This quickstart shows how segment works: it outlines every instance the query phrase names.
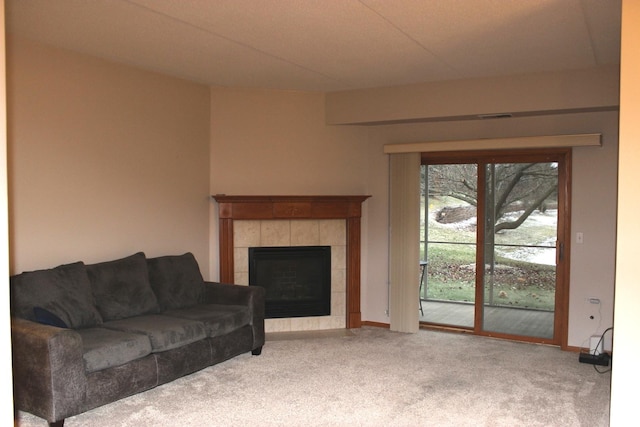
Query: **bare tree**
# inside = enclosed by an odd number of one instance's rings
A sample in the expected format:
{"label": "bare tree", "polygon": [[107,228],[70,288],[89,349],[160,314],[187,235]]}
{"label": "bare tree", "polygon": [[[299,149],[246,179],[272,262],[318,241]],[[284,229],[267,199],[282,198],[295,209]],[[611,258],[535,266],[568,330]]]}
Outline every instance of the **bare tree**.
{"label": "bare tree", "polygon": [[[557,199],[557,163],[504,163],[504,164],[487,164],[485,189],[487,197],[486,207],[487,211],[487,217],[494,219],[486,225],[493,228],[494,233],[505,230],[518,228],[536,209],[545,211],[547,204]],[[477,207],[477,168],[475,164],[460,164],[458,165],[430,165],[428,169],[429,189],[431,195],[452,197]],[[507,215],[513,212],[520,212],[515,219]]]}

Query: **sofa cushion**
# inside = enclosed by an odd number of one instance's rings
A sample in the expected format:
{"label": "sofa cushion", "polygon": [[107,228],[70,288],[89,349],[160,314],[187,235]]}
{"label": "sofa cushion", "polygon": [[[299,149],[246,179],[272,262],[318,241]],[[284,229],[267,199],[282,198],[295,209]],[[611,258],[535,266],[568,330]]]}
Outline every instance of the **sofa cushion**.
{"label": "sofa cushion", "polygon": [[178,256],[166,256],[147,259],[150,283],[153,290],[156,295],[161,311],[169,309],[176,309],[194,306],[198,303],[203,292],[204,286],[204,281],[197,262],[192,253],[188,253]]}
{"label": "sofa cushion", "polygon": [[83,342],[83,357],[85,366],[85,370],[89,373],[108,368],[125,364],[129,362],[143,357],[151,353],[151,346],[149,338],[145,335],[118,331],[99,327],[78,330]]}
{"label": "sofa cushion", "polygon": [[122,319],[134,316],[151,313],[157,313],[159,309],[156,297],[152,290],[149,281],[147,265],[145,255],[141,252],[124,258],[95,264],[87,265],[87,271],[93,290],[97,307],[105,321]]}
{"label": "sofa cushion", "polygon": [[[68,326],[72,328],[92,327],[101,324],[103,320],[95,305],[91,286],[85,266],[81,261],[76,263],[63,265],[50,269],[27,272],[10,277],[11,311],[14,316],[43,323],[47,321],[46,316],[41,316],[44,311],[52,314]],[[35,307],[38,312],[38,317],[36,317]]]}
{"label": "sofa cushion", "polygon": [[215,337],[229,333],[246,325],[250,324],[251,316],[248,306],[236,305],[206,304],[202,304],[190,308],[171,310],[162,313],[168,316],[196,320],[204,323],[208,337]]}
{"label": "sofa cushion", "polygon": [[106,322],[102,325],[107,328],[122,331],[147,335],[151,343],[152,352],[159,352],[169,350],[175,348],[206,338],[205,326],[202,322],[186,319],[182,319],[161,315],[146,315],[120,320]]}

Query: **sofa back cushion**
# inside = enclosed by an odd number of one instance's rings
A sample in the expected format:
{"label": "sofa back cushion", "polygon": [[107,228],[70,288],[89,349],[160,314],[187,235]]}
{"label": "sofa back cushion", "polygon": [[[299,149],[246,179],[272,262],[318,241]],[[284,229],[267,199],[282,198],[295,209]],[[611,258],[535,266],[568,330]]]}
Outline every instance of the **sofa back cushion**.
{"label": "sofa back cushion", "polygon": [[166,256],[147,259],[149,274],[151,285],[158,299],[159,304],[162,311],[173,309],[192,307],[198,303],[204,290],[204,282],[197,262],[192,253],[187,253],[179,256]]}
{"label": "sofa back cushion", "polygon": [[157,299],[150,286],[145,254],[140,252],[130,256],[117,260],[87,265],[87,271],[96,301],[96,305],[104,321],[117,320],[144,314],[157,313],[158,309]]}
{"label": "sofa back cushion", "polygon": [[50,269],[27,272],[10,277],[11,311],[13,316],[56,326],[65,326],[73,328],[86,328],[101,324],[103,320],[95,305],[94,297],[85,265],[81,262],[63,265]]}

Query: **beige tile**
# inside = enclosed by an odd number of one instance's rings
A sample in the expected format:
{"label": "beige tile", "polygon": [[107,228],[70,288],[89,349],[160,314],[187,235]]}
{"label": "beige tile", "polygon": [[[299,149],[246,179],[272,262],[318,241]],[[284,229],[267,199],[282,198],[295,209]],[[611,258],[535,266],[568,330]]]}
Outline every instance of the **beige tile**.
{"label": "beige tile", "polygon": [[291,331],[291,318],[282,318],[280,319],[265,319],[265,333],[276,332],[286,332]]}
{"label": "beige tile", "polygon": [[346,269],[346,246],[332,246],[331,251],[331,263],[332,269]]}
{"label": "beige tile", "polygon": [[325,316],[318,318],[318,325],[317,325],[319,330],[323,330],[332,329],[331,323],[331,317],[329,316]]}
{"label": "beige tile", "polygon": [[261,235],[260,242],[260,246],[290,246],[291,239],[290,238],[290,221],[274,220],[269,220],[267,221],[262,221],[260,231]]}
{"label": "beige tile", "polygon": [[320,245],[346,245],[346,221],[342,220],[319,220],[320,240]]}
{"label": "beige tile", "polygon": [[234,247],[234,269],[235,273],[248,272],[248,247]]}
{"label": "beige tile", "polygon": [[329,317],[328,322],[329,329],[342,329],[346,328],[346,319],[345,315],[335,316],[334,317],[333,315]]}
{"label": "beige tile", "polygon": [[320,329],[319,317],[299,317],[291,319],[291,331],[299,331],[316,330]]}
{"label": "beige tile", "polygon": [[270,333],[266,336],[267,341],[282,341],[315,338],[334,338],[355,336],[354,335],[353,331],[343,328],[338,329],[336,328],[330,328],[313,331],[278,332]]}
{"label": "beige tile", "polygon": [[291,246],[316,246],[320,244],[319,224],[317,220],[293,220],[290,222],[291,228]]}
{"label": "beige tile", "polygon": [[305,246],[328,245],[332,246],[331,254],[332,270],[331,274],[332,286],[332,294],[331,315],[296,318],[272,319],[265,319],[265,329],[267,333],[342,329],[346,328],[346,222],[342,220],[269,220],[265,221],[235,221],[234,248],[235,283],[248,286],[248,247],[273,246]]}
{"label": "beige tile", "polygon": [[235,273],[234,276],[234,284],[243,285],[248,285],[249,283],[249,276],[248,272],[241,272],[239,273]]}
{"label": "beige tile", "polygon": [[240,220],[238,221],[234,221],[234,247],[254,247],[260,245],[260,220]]}
{"label": "beige tile", "polygon": [[346,292],[346,269],[340,269],[332,268],[331,275],[331,288],[332,292]]}
{"label": "beige tile", "polygon": [[346,294],[342,292],[332,292],[331,297],[331,314],[332,316],[336,315],[340,315],[344,316],[346,313]]}

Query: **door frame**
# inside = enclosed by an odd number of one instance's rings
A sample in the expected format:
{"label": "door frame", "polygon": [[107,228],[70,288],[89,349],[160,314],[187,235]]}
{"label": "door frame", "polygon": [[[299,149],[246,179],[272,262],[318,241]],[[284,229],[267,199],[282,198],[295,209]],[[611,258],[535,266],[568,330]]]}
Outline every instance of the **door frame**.
{"label": "door frame", "polygon": [[[475,313],[473,333],[477,335],[560,346],[565,351],[568,347],[568,318],[570,275],[571,233],[571,187],[572,153],[571,148],[552,148],[547,149],[462,151],[458,152],[427,152],[421,153],[421,164],[502,163],[514,163],[523,161],[523,157],[532,162],[558,162],[558,212],[556,258],[556,289],[554,313],[554,334],[551,340],[542,338],[518,336],[508,334],[485,331],[481,330],[483,305],[474,303]],[[482,265],[484,253],[484,225],[479,221],[476,239],[476,265]],[[484,185],[478,185],[478,212],[484,212]],[[483,286],[476,286],[476,301],[483,301]],[[484,274],[483,269],[476,268],[476,284],[482,283],[479,276]],[[482,176],[479,167],[478,174],[478,180]]]}

